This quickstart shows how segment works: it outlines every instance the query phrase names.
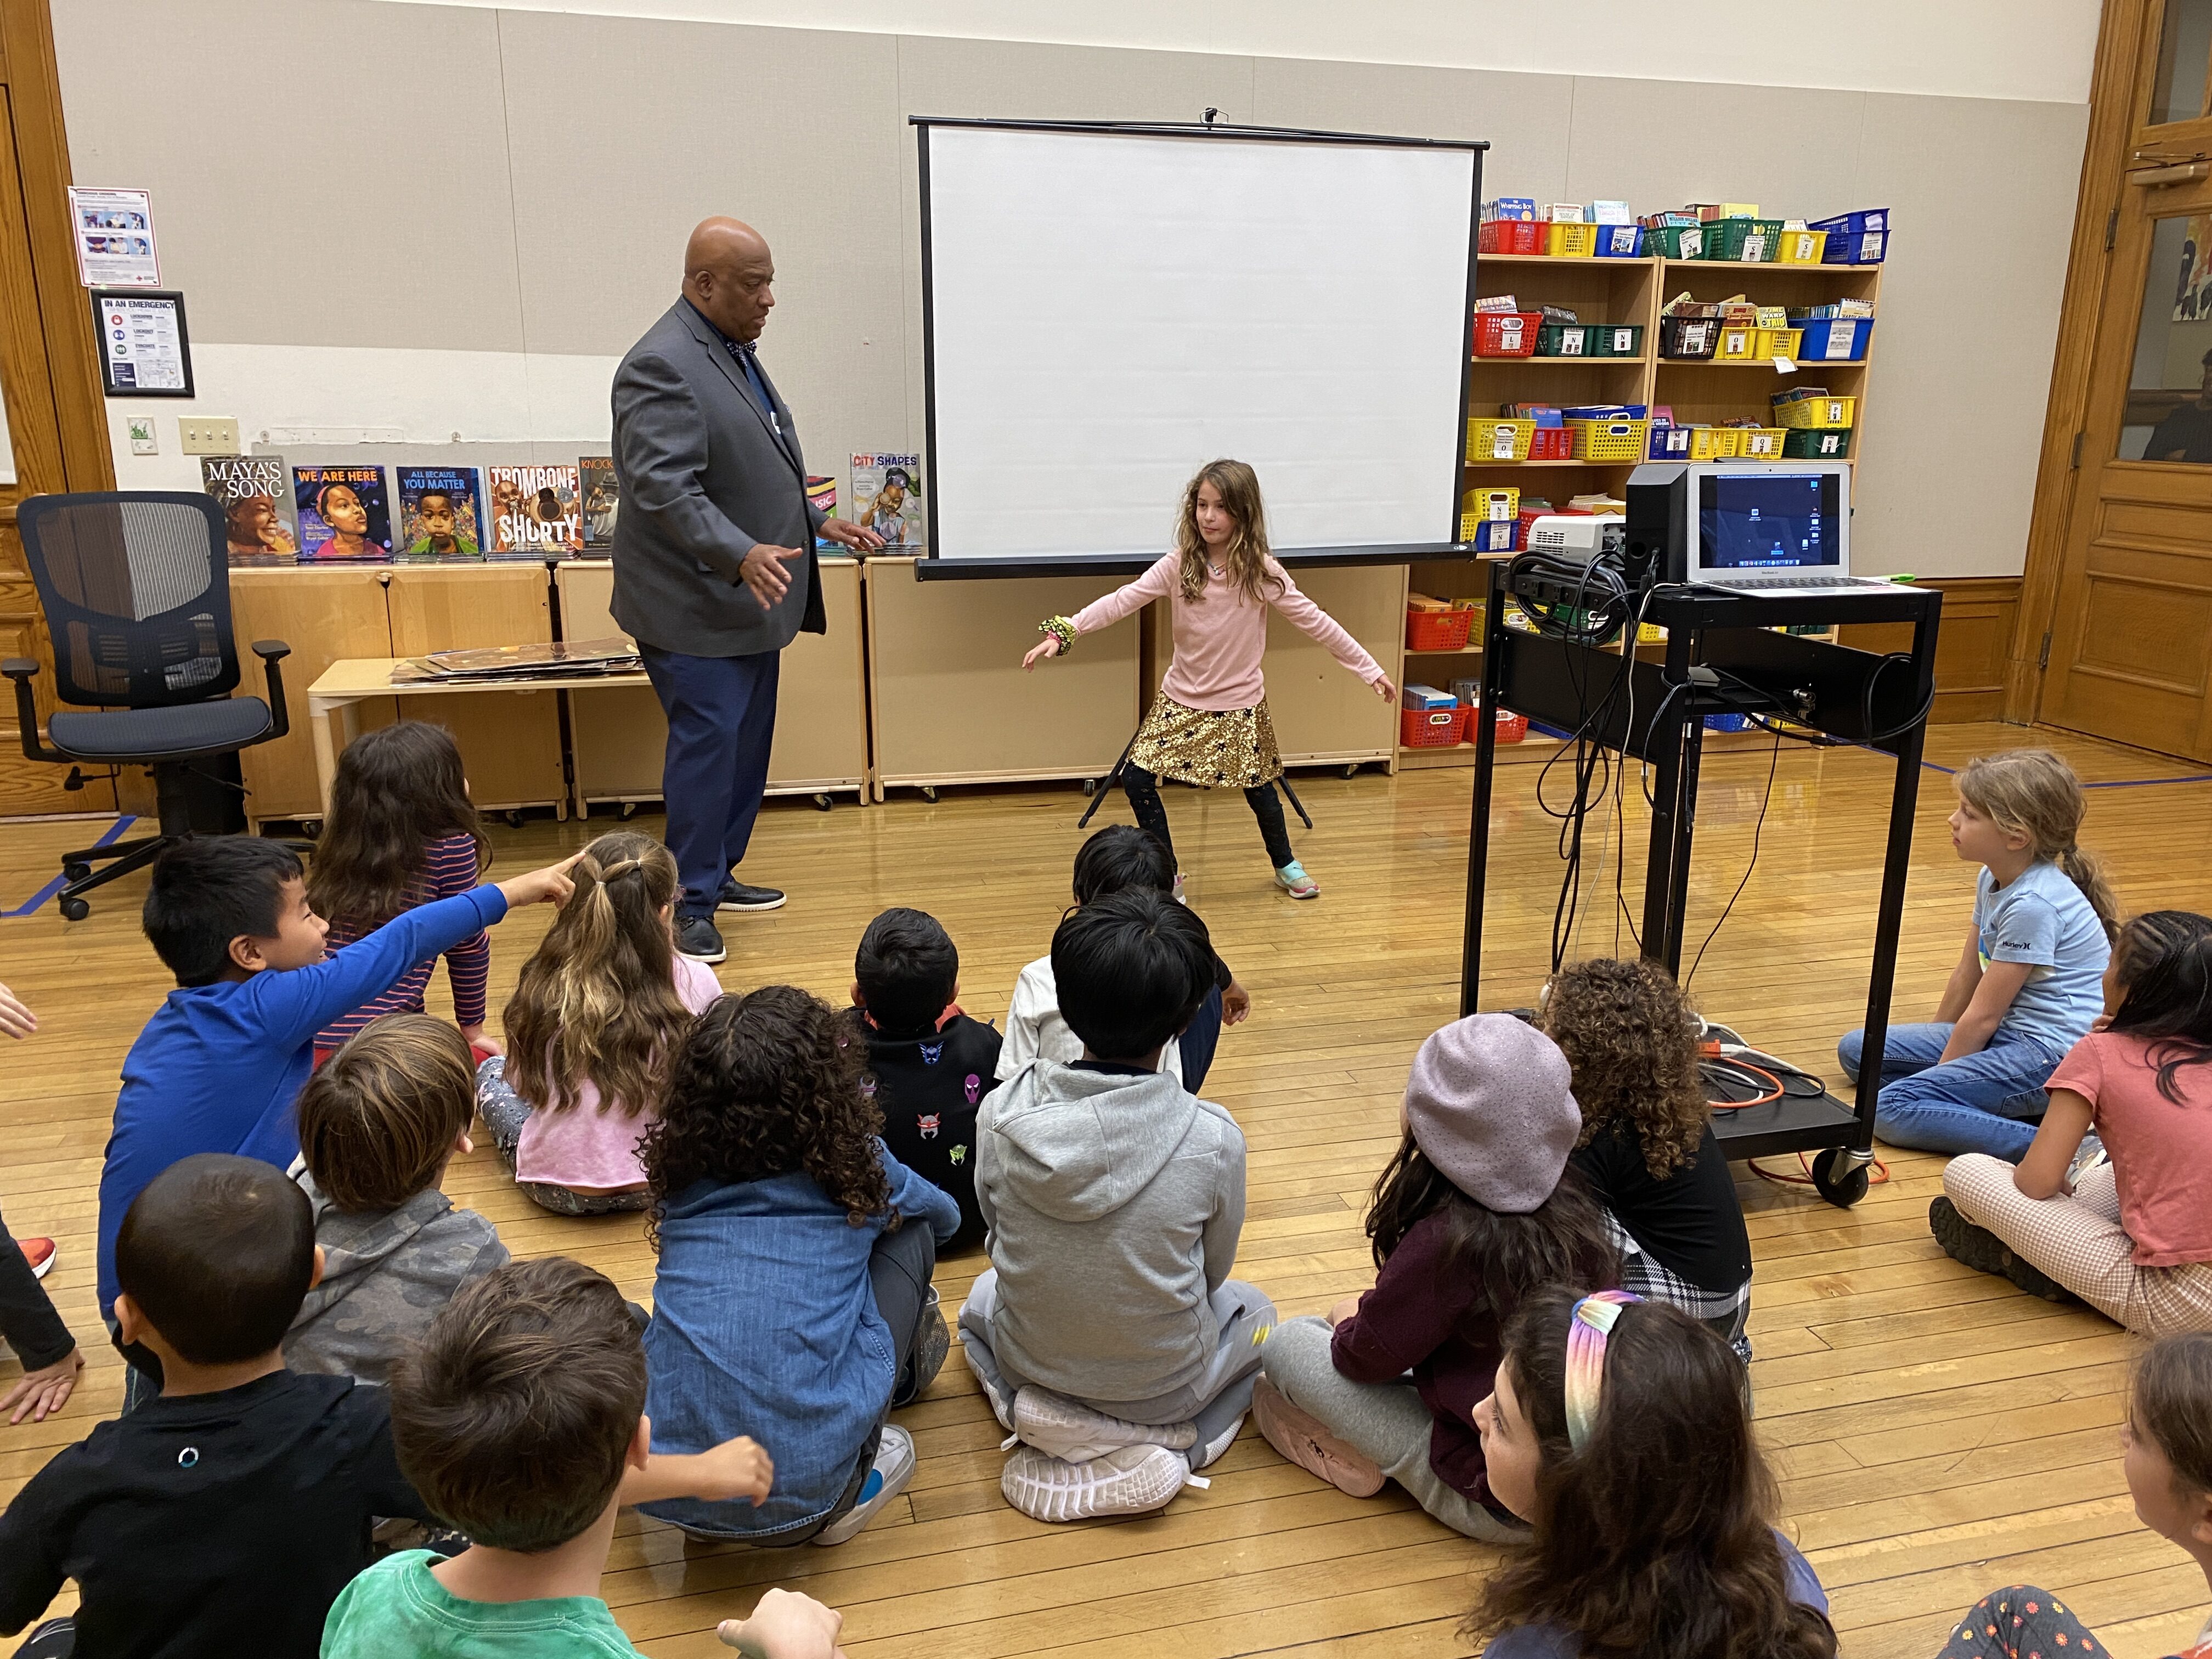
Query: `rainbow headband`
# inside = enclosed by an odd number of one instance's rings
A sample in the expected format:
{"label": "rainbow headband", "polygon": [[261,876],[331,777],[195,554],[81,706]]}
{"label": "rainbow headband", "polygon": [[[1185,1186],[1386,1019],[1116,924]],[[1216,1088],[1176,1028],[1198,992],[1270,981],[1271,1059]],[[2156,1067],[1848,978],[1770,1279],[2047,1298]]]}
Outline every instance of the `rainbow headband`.
{"label": "rainbow headband", "polygon": [[1584,1297],[1574,1304],[1567,1338],[1564,1395],[1569,1442],[1575,1451],[1583,1449],[1593,1431],[1599,1405],[1608,1339],[1624,1307],[1644,1299],[1624,1291],[1606,1290]]}

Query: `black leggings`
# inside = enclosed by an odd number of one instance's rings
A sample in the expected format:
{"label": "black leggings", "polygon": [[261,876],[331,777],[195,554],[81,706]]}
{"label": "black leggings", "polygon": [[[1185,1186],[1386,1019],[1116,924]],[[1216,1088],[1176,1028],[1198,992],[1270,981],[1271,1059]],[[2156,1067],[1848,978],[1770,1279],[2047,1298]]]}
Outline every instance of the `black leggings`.
{"label": "black leggings", "polygon": [[[1257,820],[1272,866],[1279,870],[1297,860],[1288,835],[1280,799],[1272,781],[1243,791]],[[1131,763],[1123,766],[1122,784],[1139,825],[1152,835],[1173,855],[1173,842],[1154,775]]]}

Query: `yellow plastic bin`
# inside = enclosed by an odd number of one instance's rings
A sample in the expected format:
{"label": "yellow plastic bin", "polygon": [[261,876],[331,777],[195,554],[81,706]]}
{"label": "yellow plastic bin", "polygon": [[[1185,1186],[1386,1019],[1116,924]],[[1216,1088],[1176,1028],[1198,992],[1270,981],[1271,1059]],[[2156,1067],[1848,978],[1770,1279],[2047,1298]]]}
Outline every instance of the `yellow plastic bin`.
{"label": "yellow plastic bin", "polygon": [[1548,224],[1547,252],[1553,257],[1592,258],[1595,255],[1599,228],[1595,224],[1552,222]]}
{"label": "yellow plastic bin", "polygon": [[1487,417],[1468,420],[1467,460],[1474,465],[1527,461],[1535,426],[1534,419]]}
{"label": "yellow plastic bin", "polygon": [[1784,458],[1784,446],[1787,434],[1787,428],[1734,428],[1738,441],[1737,455],[1740,459],[1757,460],[1777,460]]}
{"label": "yellow plastic bin", "polygon": [[1804,331],[1799,328],[1759,329],[1756,354],[1762,362],[1778,357],[1796,360]]}
{"label": "yellow plastic bin", "polygon": [[1565,422],[1573,435],[1573,459],[1584,461],[1633,463],[1644,459],[1650,424],[1648,419],[1569,419]]}
{"label": "yellow plastic bin", "polygon": [[1828,233],[1817,230],[1782,230],[1774,238],[1774,263],[1788,264],[1817,264],[1821,263]]}
{"label": "yellow plastic bin", "polygon": [[1785,428],[1825,430],[1855,427],[1856,397],[1836,397],[1811,388],[1776,395],[1771,401],[1776,421]]}

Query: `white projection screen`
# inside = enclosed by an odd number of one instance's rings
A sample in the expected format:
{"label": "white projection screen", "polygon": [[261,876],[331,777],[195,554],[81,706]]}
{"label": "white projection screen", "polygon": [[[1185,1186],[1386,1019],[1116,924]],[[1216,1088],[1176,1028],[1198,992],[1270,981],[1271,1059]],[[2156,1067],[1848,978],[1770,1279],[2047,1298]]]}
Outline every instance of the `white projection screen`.
{"label": "white projection screen", "polygon": [[1205,461],[1232,456],[1257,469],[1276,552],[1289,564],[1399,562],[1455,546],[1461,496],[1481,143],[1224,129],[915,119],[920,134],[929,529],[926,575],[1138,570],[1169,550],[1182,488]]}

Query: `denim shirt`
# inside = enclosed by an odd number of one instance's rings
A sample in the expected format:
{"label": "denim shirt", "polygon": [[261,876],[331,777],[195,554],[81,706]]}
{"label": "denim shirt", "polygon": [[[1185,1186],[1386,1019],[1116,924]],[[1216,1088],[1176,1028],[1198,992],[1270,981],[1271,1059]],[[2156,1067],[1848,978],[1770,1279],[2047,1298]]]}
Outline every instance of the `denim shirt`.
{"label": "denim shirt", "polygon": [[[645,1336],[653,1451],[695,1454],[740,1434],[753,1437],[775,1462],[774,1487],[766,1504],[678,1499],[643,1506],[657,1518],[725,1535],[763,1538],[803,1528],[826,1512],[843,1492],[864,1442],[885,1415],[896,1382],[893,1336],[876,1309],[868,1267],[886,1215],[854,1225],[810,1176],[799,1170],[750,1182],[698,1182],[672,1197],[661,1219],[653,1314]],[[899,1164],[878,1140],[894,1210],[945,1241],[960,1227],[956,1201]]]}

